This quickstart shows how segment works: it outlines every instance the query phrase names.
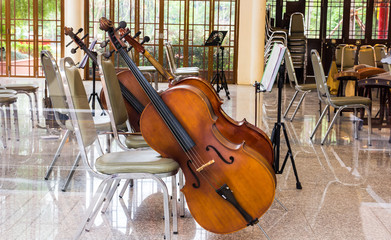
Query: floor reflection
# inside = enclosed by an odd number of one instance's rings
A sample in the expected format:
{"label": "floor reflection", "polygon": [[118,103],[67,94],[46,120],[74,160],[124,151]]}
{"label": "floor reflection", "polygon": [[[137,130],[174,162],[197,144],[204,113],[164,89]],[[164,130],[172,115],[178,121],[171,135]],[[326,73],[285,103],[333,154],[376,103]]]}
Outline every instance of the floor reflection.
{"label": "floor reflection", "polygon": [[[389,136],[389,129],[373,129],[372,140],[373,146],[367,146],[367,125],[359,133],[359,139],[354,139],[352,118],[348,112],[335,124],[324,146],[319,145],[330,123],[324,119],[312,142],[308,139],[319,116],[319,107],[316,94],[309,94],[305,99],[294,120],[285,124],[303,189],[298,191],[295,187],[296,180],[289,160],[282,174],[277,176],[277,187],[276,196],[289,211],[285,211],[276,201],[260,220],[261,225],[272,239],[391,239],[391,164]],[[83,166],[79,166],[67,192],[62,192],[61,188],[78,152],[77,145],[72,137],[66,144],[47,182],[43,178],[57,148],[61,138],[46,138],[57,132],[32,127],[27,97],[19,97],[18,102],[21,139],[17,141],[12,137],[7,142],[8,147],[4,149],[0,141],[0,234],[8,239],[71,239],[76,232],[93,195],[101,181],[91,177]],[[162,192],[152,180],[138,180],[132,188],[128,188],[123,198],[119,198],[117,192],[106,213],[98,215],[90,232],[84,232],[82,239],[163,239],[164,226],[163,219]],[[179,234],[171,236],[175,239],[266,239],[261,230],[257,226],[247,228],[232,234],[219,235],[204,231],[194,220],[187,208],[184,217],[178,220]],[[229,85],[232,100],[227,100],[222,92],[224,100],[223,109],[236,120],[246,119],[254,124],[255,114],[254,88],[250,86],[239,86]],[[270,136],[277,116],[277,90],[272,92],[261,94],[258,106],[258,126]],[[283,89],[283,112],[294,92],[289,86]],[[287,150],[284,138],[281,137],[281,163]],[[34,80],[43,90],[43,79]],[[1,79],[2,83],[12,83],[15,79]],[[43,120],[42,103],[39,102],[41,120]],[[91,82],[86,82],[87,89],[91,90]],[[113,150],[120,150],[114,143]],[[159,84],[160,88],[164,88],[167,84]],[[42,90],[38,96],[42,100]],[[169,177],[166,182],[171,183]]]}

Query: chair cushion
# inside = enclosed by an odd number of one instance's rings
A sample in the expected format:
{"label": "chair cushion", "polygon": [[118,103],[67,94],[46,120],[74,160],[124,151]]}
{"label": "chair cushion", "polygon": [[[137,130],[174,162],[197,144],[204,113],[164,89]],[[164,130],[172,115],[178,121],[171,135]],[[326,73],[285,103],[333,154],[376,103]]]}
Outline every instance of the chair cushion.
{"label": "chair cushion", "polygon": [[16,102],[17,98],[18,97],[14,94],[0,94],[0,103],[11,103]]}
{"label": "chair cushion", "polygon": [[306,91],[312,90],[316,90],[317,88],[316,84],[301,84],[297,86],[296,85],[297,90]]}
{"label": "chair cushion", "polygon": [[141,136],[141,132],[140,134],[132,134],[127,136],[125,142],[126,146],[129,148],[138,148],[149,147],[149,146],[146,142],[142,135]]}
{"label": "chair cushion", "polygon": [[371,104],[371,100],[369,98],[357,96],[351,96],[347,97],[331,97],[331,99],[330,99],[332,103],[338,106],[342,106],[346,105],[357,104],[369,105]]}
{"label": "chair cushion", "polygon": [[[98,121],[100,120],[95,121],[98,118],[94,118],[94,121],[95,127],[98,133],[99,132],[108,132],[112,131],[111,125],[110,121]],[[66,128],[72,131],[74,131],[73,126],[71,120],[66,120],[65,124]]]}
{"label": "chair cushion", "polygon": [[153,174],[170,173],[176,173],[179,168],[179,164],[172,159],[168,158],[164,158],[160,157],[158,153],[152,150],[139,150],[141,151],[134,150],[136,151],[114,152],[105,154],[100,157],[96,160],[95,166],[98,171],[105,174],[126,173],[149,173]]}
{"label": "chair cushion", "polygon": [[157,69],[153,66],[138,66],[139,70],[142,72],[155,72],[156,70]]}
{"label": "chair cushion", "polygon": [[32,84],[6,84],[2,86],[6,87],[8,89],[12,89],[18,91],[18,90],[22,91],[31,92],[37,91],[38,87],[38,85]]}
{"label": "chair cushion", "polygon": [[17,91],[10,89],[0,89],[0,94],[17,94]]}

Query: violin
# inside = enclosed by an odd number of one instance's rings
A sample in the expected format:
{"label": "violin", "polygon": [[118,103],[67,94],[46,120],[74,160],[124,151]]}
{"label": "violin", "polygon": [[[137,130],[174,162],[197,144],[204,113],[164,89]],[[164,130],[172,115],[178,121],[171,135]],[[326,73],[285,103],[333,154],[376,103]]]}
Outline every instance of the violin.
{"label": "violin", "polygon": [[151,101],[145,108],[140,119],[140,125],[141,131],[147,143],[164,157],[170,157],[179,163],[186,180],[186,184],[181,190],[185,195],[189,209],[196,221],[204,228],[215,233],[230,233],[257,223],[259,218],[266,212],[273,202],[275,193],[275,174],[269,163],[257,150],[250,147],[244,142],[237,144],[231,142],[223,136],[216,126],[218,116],[214,113],[211,102],[203,91],[195,86],[187,85],[173,86],[159,95],[146,79],[128,55],[111,21],[103,17],[100,20],[100,29],[106,31],[115,50],[123,59]]}
{"label": "violin", "polygon": [[[196,77],[183,77],[175,78],[162,67],[159,62],[156,61],[142,45],[133,38],[127,35],[124,38],[136,51],[144,55],[157,70],[169,83],[169,87],[184,85],[190,85],[202,90],[208,97],[212,105],[214,111],[218,118],[216,124],[217,129],[221,132],[222,135],[234,143],[239,144],[245,141],[247,145],[254,149],[257,149],[261,151],[263,156],[266,158],[270,165],[273,165],[274,159],[274,153],[272,143],[267,135],[267,134],[244,119],[243,121],[239,122],[233,119],[226,114],[222,108],[222,101],[210,83],[202,78]],[[123,28],[118,30],[121,36],[125,34],[128,30]]]}
{"label": "violin", "polygon": [[[122,95],[123,95],[126,108],[128,115],[129,122],[133,131],[138,132],[140,131],[139,119],[144,108],[144,107],[149,101],[148,97],[144,94],[133,74],[128,70],[118,72],[117,77],[119,81]],[[68,35],[78,46],[78,48],[82,49],[97,66],[97,60],[96,53],[92,52],[78,36],[73,32],[73,28],[64,27],[64,31],[65,35]],[[100,96],[101,103],[104,109],[107,109],[107,104],[102,90]],[[74,47],[72,54],[76,51]],[[81,32],[80,28],[78,32]]]}

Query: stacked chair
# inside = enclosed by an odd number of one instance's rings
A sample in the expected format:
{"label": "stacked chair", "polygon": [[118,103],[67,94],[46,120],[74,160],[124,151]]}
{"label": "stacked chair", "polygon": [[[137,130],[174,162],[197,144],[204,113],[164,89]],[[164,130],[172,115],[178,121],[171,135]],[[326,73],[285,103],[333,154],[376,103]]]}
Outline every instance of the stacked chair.
{"label": "stacked chair", "polygon": [[268,10],[267,12],[265,22],[265,43],[264,62],[265,66],[267,62],[272,50],[274,43],[283,44],[281,45],[287,46],[287,41],[288,37],[287,36],[287,31],[286,29],[276,28],[272,27],[270,23],[269,12]]}
{"label": "stacked chair", "polygon": [[[66,100],[69,107],[69,115],[75,130],[75,134],[83,162],[93,176],[103,179],[97,190],[77,233],[76,238],[80,237],[84,230],[89,230],[100,210],[104,213],[105,209],[101,210],[104,202],[110,201],[121,179],[151,179],[155,180],[163,192],[165,239],[171,239],[169,204],[170,198],[167,187],[161,177],[172,177],[172,201],[173,217],[175,220],[177,216],[176,205],[176,174],[179,170],[179,166],[173,159],[159,157],[158,153],[152,150],[131,151],[113,152],[104,154],[100,146],[96,128],[95,127],[84,86],[78,69],[70,58],[66,58],[60,60],[60,72],[66,96]],[[100,155],[97,159],[91,159],[88,157],[87,150],[94,147]],[[174,232],[177,231],[176,221],[173,221],[174,227]]]}
{"label": "stacked chair", "polygon": [[316,84],[299,84],[296,76],[294,67],[289,50],[286,50],[285,55],[285,64],[289,79],[289,84],[290,82],[291,87],[295,89],[295,92],[283,116],[285,119],[287,115],[296,97],[297,97],[298,93],[302,93],[302,96],[299,101],[295,110],[290,119],[291,122],[294,118],[303,101],[305,97],[309,92],[315,91],[318,89],[317,88]]}
{"label": "stacked chair", "polygon": [[292,13],[290,18],[290,22],[288,40],[288,48],[291,54],[292,59],[293,63],[295,69],[303,69],[303,83],[305,83],[306,79],[307,54],[307,39],[305,33],[304,20],[304,16],[301,12]]}
{"label": "stacked chair", "polygon": [[[357,96],[343,97],[331,97],[327,84],[325,75],[319,54],[316,50],[311,50],[311,56],[312,66],[313,66],[318,93],[318,97],[320,101],[326,105],[310,137],[312,139],[321,123],[324,116],[331,106],[337,110],[324,137],[321,142],[321,145],[323,145],[335,122],[337,117],[339,117],[341,111],[346,108],[354,108],[354,114],[356,117],[357,109],[363,108],[367,111],[368,121],[368,145],[371,145],[371,114],[370,109],[371,101],[369,98]],[[357,140],[358,136],[357,131],[357,119],[354,122],[355,125],[354,130],[354,136]]]}
{"label": "stacked chair", "polygon": [[169,68],[172,75],[176,77],[177,76],[198,76],[199,74],[199,68],[197,67],[182,67],[178,68],[176,62],[175,64],[175,59],[173,49],[171,42],[166,42],[165,44],[167,60],[169,64]]}

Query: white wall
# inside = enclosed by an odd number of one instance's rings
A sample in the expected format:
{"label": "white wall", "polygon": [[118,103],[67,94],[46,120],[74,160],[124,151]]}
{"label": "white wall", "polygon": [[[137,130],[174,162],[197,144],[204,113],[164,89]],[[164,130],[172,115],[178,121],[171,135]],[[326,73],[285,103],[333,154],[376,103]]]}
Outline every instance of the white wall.
{"label": "white wall", "polygon": [[[67,27],[72,27],[74,30],[74,32],[77,32],[79,28],[84,28],[84,1],[76,0],[65,0],[64,3],[65,4],[64,9],[65,14],[64,16],[65,24],[63,24]],[[71,48],[73,48],[77,46],[77,45],[73,43],[73,44],[65,49],[65,55],[66,57],[70,57],[76,62],[74,63],[80,62],[83,56],[84,56],[84,52],[81,50],[77,50],[76,54],[71,54]],[[73,40],[68,36],[65,36],[65,44],[69,43],[69,42]],[[83,35],[84,31],[78,35],[80,38],[85,35]]]}

